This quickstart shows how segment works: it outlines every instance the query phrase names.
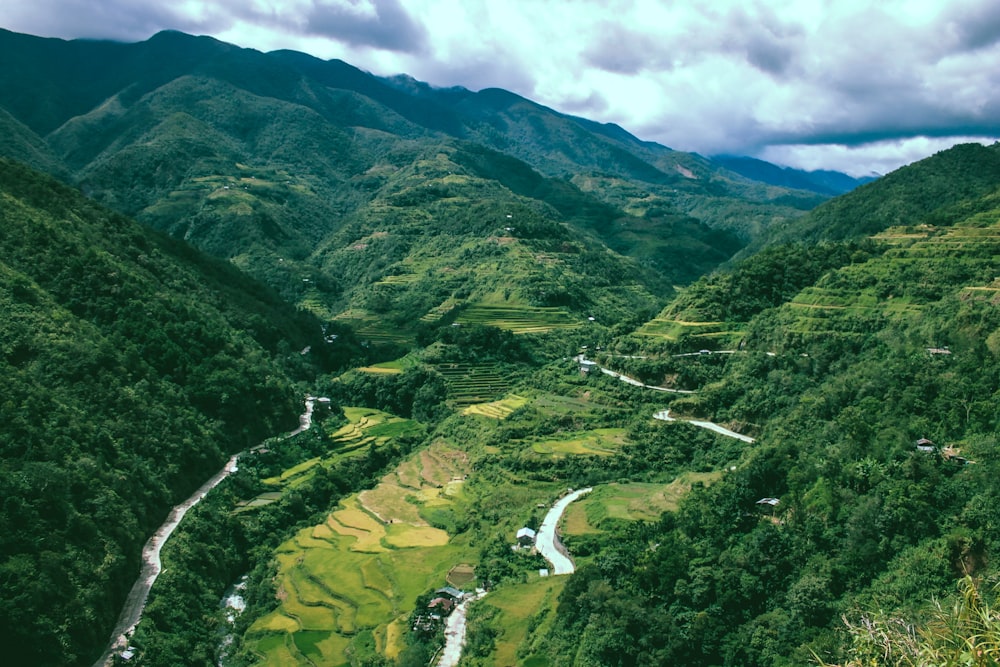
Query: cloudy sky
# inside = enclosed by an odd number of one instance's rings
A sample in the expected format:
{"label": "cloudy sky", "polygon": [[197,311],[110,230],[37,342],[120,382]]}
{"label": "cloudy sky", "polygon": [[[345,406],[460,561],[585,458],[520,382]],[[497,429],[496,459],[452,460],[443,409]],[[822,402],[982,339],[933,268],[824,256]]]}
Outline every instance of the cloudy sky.
{"label": "cloudy sky", "polygon": [[1000,1],[985,0],[441,0],[1,0],[0,27],[42,36],[140,41],[167,27],[266,51],[287,47],[323,58],[338,58],[379,75],[406,73],[437,86],[503,87],[561,111],[620,125],[640,138],[703,154],[746,154],[806,169],[831,168],[857,174],[887,171],[962,141],[994,141],[1000,133]]}

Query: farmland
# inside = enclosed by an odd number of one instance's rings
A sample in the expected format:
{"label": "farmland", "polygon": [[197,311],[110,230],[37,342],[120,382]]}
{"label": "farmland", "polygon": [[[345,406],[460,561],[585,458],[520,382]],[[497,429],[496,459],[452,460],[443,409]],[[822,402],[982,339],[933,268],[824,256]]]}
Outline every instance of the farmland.
{"label": "farmland", "polygon": [[[323,522],[300,530],[276,550],[279,607],[252,624],[246,639],[264,665],[280,665],[298,661],[337,665],[368,655],[396,656],[402,648],[406,620],[418,596],[447,582],[449,575],[467,583],[474,581],[469,565],[474,555],[463,541],[453,541],[449,533],[427,520],[464,502],[463,486],[468,464],[466,455],[440,441],[411,456],[382,478],[374,488],[345,497]],[[405,431],[406,420],[391,421],[371,410],[347,410],[352,422],[335,433],[335,440],[346,442],[388,437]],[[290,484],[306,472],[294,469],[284,482]]]}

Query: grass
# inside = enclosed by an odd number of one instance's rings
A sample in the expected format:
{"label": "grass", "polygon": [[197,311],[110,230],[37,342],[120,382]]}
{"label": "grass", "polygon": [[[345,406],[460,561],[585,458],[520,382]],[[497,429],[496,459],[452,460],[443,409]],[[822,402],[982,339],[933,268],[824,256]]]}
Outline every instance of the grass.
{"label": "grass", "polygon": [[626,441],[626,433],[624,429],[611,428],[595,429],[581,433],[567,434],[557,439],[548,439],[537,441],[532,444],[533,451],[558,457],[569,455],[592,455],[609,456],[614,454]]}
{"label": "grass", "polygon": [[[446,531],[429,525],[420,512],[428,506],[447,507],[462,496],[462,480],[469,469],[466,454],[440,440],[402,463],[395,472],[385,475],[375,488],[344,498],[321,524],[304,528],[277,548],[279,607],[256,621],[248,633],[248,640],[265,664],[348,664],[348,657],[377,654],[398,655],[405,645],[406,623],[416,597],[447,582],[449,574],[463,571],[455,565],[469,562],[477,551],[464,541],[455,542]],[[386,440],[407,430],[409,423],[370,409],[350,408],[344,411],[352,422],[335,432],[335,440],[370,438],[373,431]],[[463,581],[470,584],[474,575],[469,568]],[[403,486],[399,480],[406,479],[411,486]]]}
{"label": "grass", "polygon": [[562,532],[568,536],[601,532],[603,524],[608,521],[656,521],[663,512],[676,510],[680,499],[687,494],[695,483],[710,484],[720,477],[722,473],[692,473],[688,472],[667,484],[657,483],[635,483],[602,485],[567,508],[563,521]]}

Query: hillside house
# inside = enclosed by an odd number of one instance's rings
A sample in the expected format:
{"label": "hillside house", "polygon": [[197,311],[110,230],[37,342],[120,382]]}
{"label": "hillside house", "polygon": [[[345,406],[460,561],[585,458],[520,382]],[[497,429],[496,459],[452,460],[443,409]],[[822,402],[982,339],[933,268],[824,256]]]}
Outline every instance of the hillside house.
{"label": "hillside house", "polygon": [[916,441],[915,446],[918,451],[925,453],[934,453],[937,449],[934,443],[928,439],[922,438]]}
{"label": "hillside house", "polygon": [[448,586],[437,589],[435,592],[435,596],[449,598],[454,601],[458,601],[462,600],[464,596],[463,592],[451,586]]}
{"label": "hillside house", "polygon": [[517,531],[516,537],[518,545],[525,547],[529,547],[534,545],[536,537],[536,531],[527,527],[523,527]]}
{"label": "hillside house", "polygon": [[431,616],[435,618],[441,618],[450,614],[456,605],[455,600],[449,597],[436,597],[428,603],[428,608],[431,612]]}

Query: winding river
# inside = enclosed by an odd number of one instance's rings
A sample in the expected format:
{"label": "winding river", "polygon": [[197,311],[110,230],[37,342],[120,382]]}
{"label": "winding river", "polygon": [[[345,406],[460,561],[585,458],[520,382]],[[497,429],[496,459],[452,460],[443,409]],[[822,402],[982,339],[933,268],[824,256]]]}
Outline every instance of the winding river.
{"label": "winding river", "polygon": [[[232,456],[221,470],[207,481],[184,502],[174,507],[168,515],[166,520],[147,542],[142,550],[142,564],[139,576],[131,589],[112,634],[109,645],[102,656],[94,663],[93,667],[111,667],[115,654],[127,648],[129,639],[139,622],[151,588],[162,569],[160,554],[161,549],[189,510],[195,506],[214,488],[227,477],[238,469],[237,462],[243,452]],[[305,400],[305,411],[299,418],[300,426],[285,437],[290,437],[310,428],[315,398],[310,396]]]}
{"label": "winding river", "polygon": [[552,575],[572,574],[575,570],[574,564],[558,537],[557,530],[558,523],[569,504],[593,490],[591,486],[568,494],[557,501],[547,514],[538,531],[535,544],[537,549],[550,563],[552,567]]}
{"label": "winding river", "polygon": [[738,433],[714,423],[706,421],[698,420],[677,419],[669,416],[669,409],[665,409],[654,414],[653,417],[656,419],[669,422],[672,421],[685,421],[699,427],[704,428],[729,437],[735,438],[748,443],[755,442],[754,438]]}
{"label": "winding river", "polygon": [[[536,549],[552,564],[552,575],[570,574],[574,572],[575,566],[558,537],[556,527],[568,505],[583,495],[590,492],[593,488],[589,487],[572,492],[559,499],[549,511],[539,528],[536,538]],[[476,595],[463,599],[448,618],[445,630],[446,643],[436,667],[457,667],[465,640],[467,608],[468,604],[485,596],[486,591],[478,591]]]}

